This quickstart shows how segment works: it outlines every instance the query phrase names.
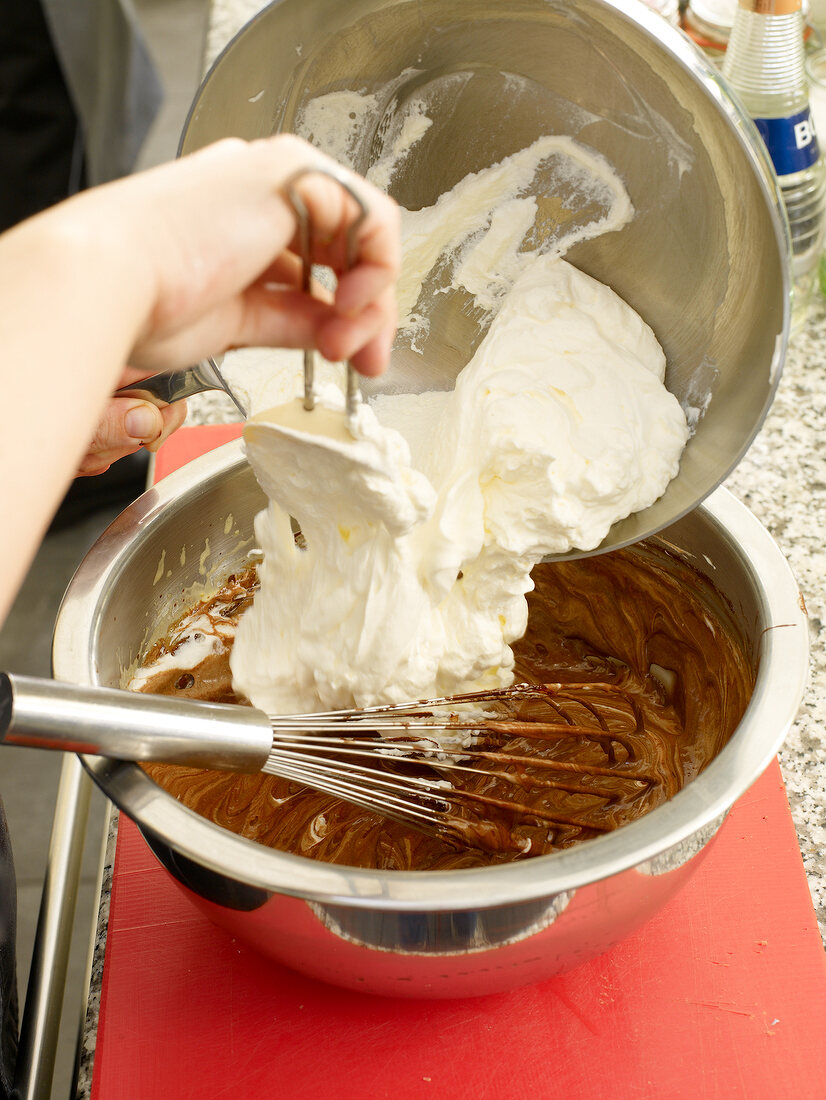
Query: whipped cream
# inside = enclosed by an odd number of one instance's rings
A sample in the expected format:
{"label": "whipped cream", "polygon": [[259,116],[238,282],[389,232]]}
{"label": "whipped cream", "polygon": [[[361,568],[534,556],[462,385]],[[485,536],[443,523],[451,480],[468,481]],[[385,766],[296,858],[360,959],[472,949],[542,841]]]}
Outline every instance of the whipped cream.
{"label": "whipped cream", "polygon": [[[492,312],[520,272],[540,253],[562,255],[575,243],[621,228],[633,217],[633,208],[623,183],[601,155],[566,136],[554,135],[537,138],[531,145],[481,171],[467,175],[433,205],[416,211],[402,210],[402,240],[404,261],[397,289],[401,330],[420,326],[427,321],[416,308],[426,279],[437,265],[453,260],[450,289],[464,288],[474,295],[476,307]],[[528,242],[536,221],[540,201],[555,208],[535,249]],[[563,202],[556,194],[563,190],[570,193]],[[546,192],[557,196],[557,202],[550,204]],[[588,211],[582,221],[578,215],[580,209]]]}
{"label": "whipped cream", "polygon": [[[412,468],[408,446],[400,433],[382,428],[371,408],[362,404],[352,426],[355,438],[347,445],[333,432],[322,441],[299,425],[273,430],[266,413],[247,424],[244,435],[249,459],[271,502],[255,519],[255,532],[264,556],[258,568],[260,588],[240,623],[230,662],[236,686],[261,708],[273,714],[394,698],[399,701],[417,694],[420,683],[436,680],[439,654],[416,640],[427,638],[439,622],[418,566],[417,544],[412,536],[433,512],[436,492],[422,473]],[[317,394],[319,406],[306,417],[337,413],[344,421],[342,392],[327,388]],[[290,516],[297,518],[304,538],[300,547],[292,536]]]}
{"label": "whipped cream", "polygon": [[[531,567],[547,553],[596,548],[614,521],[654,502],[676,472],[689,431],[677,400],[663,386],[665,358],[650,328],[612,291],[557,257],[535,257],[514,284],[484,340],[450,393],[385,397],[359,410],[351,444],[334,435],[325,447],[297,425],[274,433],[258,417],[244,431],[249,457],[271,503],[256,519],[256,534],[264,553],[259,594],[240,622],[230,663],[236,685],[254,704],[271,713],[372,704],[508,684],[513,676],[510,644],[525,632]],[[318,396],[328,410],[342,409],[341,393],[325,388]],[[291,538],[290,516],[297,518],[307,542],[303,550]]]}
{"label": "whipped cream", "polygon": [[233,639],[235,627],[231,620],[215,622],[205,615],[193,614],[185,618],[176,632],[169,640],[169,649],[156,658],[151,664],[137,668],[129,679],[129,690],[140,691],[157,675],[172,670],[184,672],[195,669],[209,658],[223,652]]}

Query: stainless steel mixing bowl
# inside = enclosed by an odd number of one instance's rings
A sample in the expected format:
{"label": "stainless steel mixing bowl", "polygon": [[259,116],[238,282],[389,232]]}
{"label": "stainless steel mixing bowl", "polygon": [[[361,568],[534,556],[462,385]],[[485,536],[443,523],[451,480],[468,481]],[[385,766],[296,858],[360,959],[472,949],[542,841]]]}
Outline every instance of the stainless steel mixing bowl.
{"label": "stainless steel mixing bowl", "polygon": [[[805,682],[808,650],[805,614],[798,588],[782,555],[759,521],[723,489],[660,536],[673,552],[713,580],[745,638],[756,673],[756,686],[748,709],[727,745],[701,775],[670,801],[631,825],[558,854],[493,868],[437,873],[390,873],[327,865],[265,848],[203,820],[153,783],[136,765],[86,757],[84,763],[102,790],[135,821],[162,863],[210,918],[269,956],[312,975],[359,990],[406,996],[455,996],[493,992],[548,977],[612,946],[666,901],[692,873],[726,811],[767,766],[795,716]],[[67,592],[55,628],[53,661],[56,678],[87,684],[120,685],[145,648],[182,611],[241,564],[252,544],[252,520],[265,500],[236,442],[189,464],[145,494],[109,527],[83,562]]]}
{"label": "stainless steel mixing bowl", "polygon": [[[604,155],[624,179],[637,215],[625,229],[573,247],[568,259],[612,287],[650,323],[668,355],[667,387],[700,416],[677,477],[653,506],[614,525],[600,549],[615,548],[649,535],[692,509],[727,475],[749,446],[769,407],[785,353],[789,312],[788,247],[784,217],[770,163],[750,121],[730,97],[717,73],[682,34],[636,0],[475,0],[280,0],[256,16],[217,59],[194,101],[180,147],[184,154],[229,134],[251,139],[294,128],[308,100],[343,87],[379,96],[370,126],[354,154],[356,168],[366,170],[379,154],[388,117],[416,96],[428,103],[434,123],[394,178],[391,193],[412,210],[429,204],[459,180],[550,133],[571,135]],[[439,298],[422,356],[400,347],[379,388],[386,391],[449,388],[482,336],[466,299],[455,294]]]}

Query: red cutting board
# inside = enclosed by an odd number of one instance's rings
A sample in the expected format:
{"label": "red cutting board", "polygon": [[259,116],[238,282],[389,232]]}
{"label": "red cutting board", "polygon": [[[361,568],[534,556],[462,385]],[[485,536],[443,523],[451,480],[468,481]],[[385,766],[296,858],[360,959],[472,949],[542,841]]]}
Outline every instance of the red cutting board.
{"label": "red cutting board", "polygon": [[[121,816],[114,871],[92,1091],[93,1100],[380,1100],[557,1100],[712,1098],[742,1100],[822,1100],[826,1095],[826,964],[779,769],[775,762],[733,809],[692,880],[646,926],[606,954],[560,977],[514,992],[454,1001],[398,1001],[338,990],[269,963],[202,917],[162,870],[131,822]],[[239,433],[237,427],[180,430],[158,453],[156,476]]]}

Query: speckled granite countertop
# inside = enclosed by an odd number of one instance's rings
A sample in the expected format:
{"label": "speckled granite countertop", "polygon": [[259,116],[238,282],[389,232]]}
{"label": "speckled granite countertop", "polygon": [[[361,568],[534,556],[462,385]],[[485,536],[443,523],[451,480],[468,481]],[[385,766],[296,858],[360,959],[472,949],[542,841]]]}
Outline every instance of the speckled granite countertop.
{"label": "speckled granite countertop", "polygon": [[820,303],[804,329],[792,339],[775,401],[763,427],[750,450],[724,485],[748,506],[773,535],[791,565],[807,605],[810,631],[810,680],[796,722],[779,754],[780,762],[821,932],[826,944],[826,696],[823,689],[826,684],[826,552],[823,545],[826,528],[826,304]]}
{"label": "speckled granite countertop", "polygon": [[[826,691],[826,549],[823,542],[826,531],[826,302],[818,303],[804,328],[792,338],[777,396],[763,428],[744,459],[725,484],[769,529],[792,566],[809,612],[811,654],[810,679],[797,720],[779,756],[795,826],[821,932],[826,944]],[[77,1099],[84,1100],[90,1096],[112,867],[117,821],[116,811],[111,818],[86,1022],[82,1037]],[[251,16],[265,5],[259,0],[213,0],[206,52],[207,65]],[[230,401],[221,394],[205,394],[189,400],[188,424],[214,423],[237,419],[237,413]]]}

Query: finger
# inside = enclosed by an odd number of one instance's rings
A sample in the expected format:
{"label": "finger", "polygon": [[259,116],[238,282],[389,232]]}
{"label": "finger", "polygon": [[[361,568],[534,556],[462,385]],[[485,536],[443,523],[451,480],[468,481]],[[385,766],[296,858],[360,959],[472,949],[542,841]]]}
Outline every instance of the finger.
{"label": "finger", "polygon": [[[141,444],[136,441],[122,441],[104,450],[97,449],[89,451],[82,461],[75,476],[91,476],[103,473],[115,462],[141,449]],[[143,445],[145,450],[153,452],[184,422],[186,415],[186,402],[180,401],[159,409],[163,422],[163,429],[158,437],[153,441]]]}
{"label": "finger", "polygon": [[99,423],[89,447],[89,454],[103,454],[108,452],[133,450],[142,445],[158,438],[163,430],[164,423],[161,411],[152,403],[131,398],[112,398],[107,404],[104,414]]}
{"label": "finger", "polygon": [[372,305],[353,318],[336,317],[325,325],[319,340],[319,346],[323,354],[349,359],[354,367],[362,374],[373,376],[383,373],[389,364],[390,353],[396,332],[397,304],[393,286],[386,289]]}
{"label": "finger", "polygon": [[335,315],[323,324],[319,330],[317,344],[319,350],[324,357],[331,361],[348,360],[375,338],[386,327],[386,318],[383,310],[372,304],[354,318],[345,318]]}
{"label": "finger", "polygon": [[284,251],[264,270],[255,282],[263,286],[273,286],[299,289],[301,285],[302,273],[302,263],[299,257],[288,251]]}
{"label": "finger", "polygon": [[396,329],[395,324],[387,327],[353,356],[350,361],[354,368],[366,377],[374,377],[382,374],[389,367],[392,348],[394,342]]}
{"label": "finger", "polygon": [[153,453],[185,422],[187,411],[186,401],[182,400],[161,408],[161,412],[164,423],[163,429],[159,437],[152,442],[144,445],[144,449]]}
{"label": "finger", "polygon": [[106,472],[113,463],[142,449],[139,444],[132,444],[104,451],[89,452],[82,459],[75,476],[93,476]]}
{"label": "finger", "polygon": [[315,348],[318,344],[318,333],[328,321],[336,316],[331,302],[297,291],[253,287],[243,296],[244,313],[239,326],[239,344],[250,346],[264,345],[291,348]]}
{"label": "finger", "polygon": [[362,264],[355,269],[340,276],[334,299],[336,311],[345,316],[352,316],[360,312],[371,303],[382,297],[385,291],[394,285],[394,278],[390,268],[373,264]]}
{"label": "finger", "polygon": [[[318,161],[325,164],[344,177],[360,198],[367,213],[355,233],[355,258],[352,264],[346,265],[347,238],[349,227],[361,216],[361,207],[336,180],[320,173],[308,172],[295,180],[293,186],[307,210],[311,232],[312,261],[328,265],[340,273],[348,266],[355,268],[363,264],[371,264],[389,271],[391,279],[395,279],[399,271],[401,252],[399,210],[393,200],[363,179],[324,158]],[[300,252],[300,242],[297,234],[291,247],[293,251]]]}
{"label": "finger", "polygon": [[96,457],[92,459],[88,455],[75,472],[74,477],[96,476],[105,473],[109,468],[111,463],[107,461],[102,464],[100,459]]}
{"label": "finger", "polygon": [[138,450],[147,441],[151,441],[159,437],[164,427],[163,412],[151,403],[125,398],[112,398],[108,403],[87,451],[78,468],[76,476],[93,476],[105,472],[113,462]]}
{"label": "finger", "polygon": [[[393,287],[388,287],[373,304],[354,317],[341,317],[327,304],[297,292],[274,290],[254,289],[247,294],[249,311],[242,326],[243,339],[238,342],[254,346],[267,345],[317,348],[330,362],[351,358],[356,369],[366,374],[375,375],[386,369],[396,329],[397,306]],[[357,354],[368,345],[371,349],[364,355]]]}
{"label": "finger", "polygon": [[[297,291],[302,291],[303,269],[303,264],[300,258],[286,251],[264,271],[252,286],[268,292],[274,292],[293,289]],[[311,276],[310,289],[310,295],[320,300],[332,303],[334,299],[334,293],[316,278]]]}

